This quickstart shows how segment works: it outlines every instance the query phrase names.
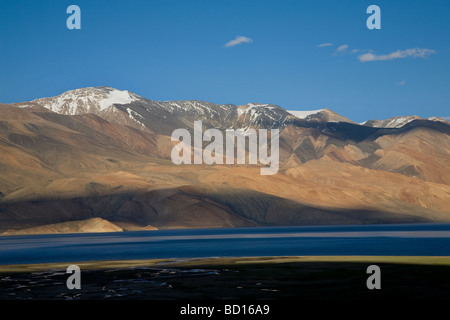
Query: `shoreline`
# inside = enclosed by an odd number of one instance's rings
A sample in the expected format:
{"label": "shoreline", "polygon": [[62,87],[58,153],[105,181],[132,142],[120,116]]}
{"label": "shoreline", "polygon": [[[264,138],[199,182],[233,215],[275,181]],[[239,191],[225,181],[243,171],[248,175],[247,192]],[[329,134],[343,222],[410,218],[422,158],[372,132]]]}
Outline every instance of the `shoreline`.
{"label": "shoreline", "polygon": [[450,256],[383,256],[357,255],[353,256],[347,255],[329,255],[325,256],[259,256],[231,257],[181,258],[117,260],[74,261],[28,264],[12,264],[0,265],[0,273],[15,272],[35,272],[62,269],[74,264],[85,270],[92,270],[113,269],[143,267],[183,267],[210,266],[271,263],[316,262],[336,263],[341,262],[366,263],[383,263],[450,266]]}

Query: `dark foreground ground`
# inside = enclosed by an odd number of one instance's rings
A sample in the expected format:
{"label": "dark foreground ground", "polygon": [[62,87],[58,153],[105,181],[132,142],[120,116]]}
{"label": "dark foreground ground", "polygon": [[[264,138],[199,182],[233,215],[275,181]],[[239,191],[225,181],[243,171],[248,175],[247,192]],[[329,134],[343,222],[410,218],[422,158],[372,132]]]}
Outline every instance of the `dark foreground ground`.
{"label": "dark foreground ground", "polygon": [[[79,263],[81,270],[81,289],[68,290],[66,283],[69,275],[64,264],[50,264],[19,266],[0,266],[0,300],[72,300],[76,299],[115,300],[167,300],[178,299],[199,300],[260,300],[264,299],[341,300],[416,300],[421,299],[450,300],[450,257],[277,257],[266,258],[240,258],[196,259],[184,261],[160,260]],[[378,265],[381,270],[381,289],[368,290],[366,283],[368,278],[367,267],[372,264]]]}
{"label": "dark foreground ground", "polygon": [[[239,258],[197,259],[185,261],[175,261],[159,260],[79,263],[81,270],[81,289],[69,290],[66,286],[66,281],[70,275],[66,273],[67,266],[60,264],[17,266],[0,266],[0,300],[7,300],[134,300],[159,300],[186,299],[191,301],[214,300],[302,300],[370,300],[374,301],[387,300],[450,300],[450,257],[444,257],[293,257],[271,257],[269,258]],[[378,265],[381,270],[381,289],[368,290],[366,283],[368,278],[367,267],[372,264]]]}
{"label": "dark foreground ground", "polygon": [[[70,275],[66,273],[67,264],[0,266],[0,307],[3,314],[25,319],[43,316],[47,319],[66,317],[86,319],[127,319],[141,317],[148,319],[286,319],[335,319],[341,316],[347,319],[374,319],[407,318],[415,319],[423,315],[425,320],[434,315],[446,314],[450,297],[450,257],[273,257],[263,258],[247,258],[193,259],[184,261],[162,260],[81,262],[76,264],[81,268],[81,290],[68,290],[65,283]],[[366,285],[367,277],[367,266],[377,264],[381,269],[381,289],[369,290]]]}

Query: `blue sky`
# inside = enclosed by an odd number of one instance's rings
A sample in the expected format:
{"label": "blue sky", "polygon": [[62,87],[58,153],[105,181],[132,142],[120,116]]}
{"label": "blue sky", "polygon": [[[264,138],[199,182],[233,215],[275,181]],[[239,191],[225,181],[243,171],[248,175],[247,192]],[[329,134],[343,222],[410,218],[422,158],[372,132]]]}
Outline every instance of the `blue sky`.
{"label": "blue sky", "polygon": [[[327,107],[353,120],[382,119],[399,115],[450,116],[450,1],[377,1],[320,1],[210,0],[112,1],[56,0],[44,1],[2,0],[0,6],[0,102],[9,103],[56,95],[75,88],[94,86],[109,86],[134,92],[149,99],[160,100],[198,99],[215,103],[245,104],[250,102],[273,103],[292,110],[309,110]],[[66,28],[67,8],[71,3],[81,7],[81,30],[70,30]],[[381,30],[369,30],[366,26],[367,6],[377,4],[381,10]],[[225,45],[240,36],[243,42],[235,45]]]}

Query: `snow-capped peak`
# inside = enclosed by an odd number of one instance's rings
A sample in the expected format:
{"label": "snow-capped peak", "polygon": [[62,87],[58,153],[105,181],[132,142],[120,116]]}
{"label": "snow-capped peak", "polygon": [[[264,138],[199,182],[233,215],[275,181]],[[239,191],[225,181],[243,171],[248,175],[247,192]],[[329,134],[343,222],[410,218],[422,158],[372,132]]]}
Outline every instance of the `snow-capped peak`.
{"label": "snow-capped peak", "polygon": [[362,125],[374,127],[391,128],[399,128],[414,120],[419,119],[423,119],[417,116],[396,116],[398,117],[394,117],[383,120],[369,120],[362,123]]}
{"label": "snow-capped peak", "polygon": [[248,109],[255,108],[265,108],[269,106],[269,104],[252,103],[251,103],[249,103],[244,107],[250,108]]}
{"label": "snow-capped peak", "polygon": [[306,111],[287,111],[297,118],[309,121],[330,122],[340,122],[355,123],[355,122],[327,108],[322,108],[322,109]]}
{"label": "snow-capped peak", "polygon": [[401,127],[415,119],[415,117],[403,117],[399,116],[401,117],[396,117],[391,119],[387,124],[385,127],[390,128],[396,128]]}
{"label": "snow-capped peak", "polygon": [[296,117],[300,119],[306,119],[308,116],[319,113],[324,110],[322,109],[317,109],[319,110],[301,111],[294,110],[292,111],[289,110],[287,111]]}
{"label": "snow-capped peak", "polygon": [[89,87],[85,88],[77,89],[65,92],[55,97],[37,99],[33,101],[57,113],[73,115],[87,113],[97,113],[102,111],[115,104],[127,104],[142,99],[141,97],[127,90],[120,90],[109,87]]}
{"label": "snow-capped peak", "polygon": [[424,118],[414,115],[409,115],[407,116],[399,116],[390,118],[383,120],[369,120],[362,123],[362,125],[374,127],[389,128],[400,128],[414,120],[425,120],[441,122],[446,121],[445,119],[434,116],[432,117]]}

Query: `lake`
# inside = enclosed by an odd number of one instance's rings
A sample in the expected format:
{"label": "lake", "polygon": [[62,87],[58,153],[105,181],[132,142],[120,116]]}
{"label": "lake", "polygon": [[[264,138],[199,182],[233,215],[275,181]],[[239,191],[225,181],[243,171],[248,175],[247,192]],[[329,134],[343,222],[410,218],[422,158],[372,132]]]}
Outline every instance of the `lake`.
{"label": "lake", "polygon": [[0,264],[17,264],[106,260],[151,259],[166,258],[187,258],[245,256],[287,256],[310,255],[383,255],[406,256],[450,256],[450,224],[397,224],[393,225],[322,226],[276,227],[217,229],[189,229],[104,233],[8,236],[0,237]]}

